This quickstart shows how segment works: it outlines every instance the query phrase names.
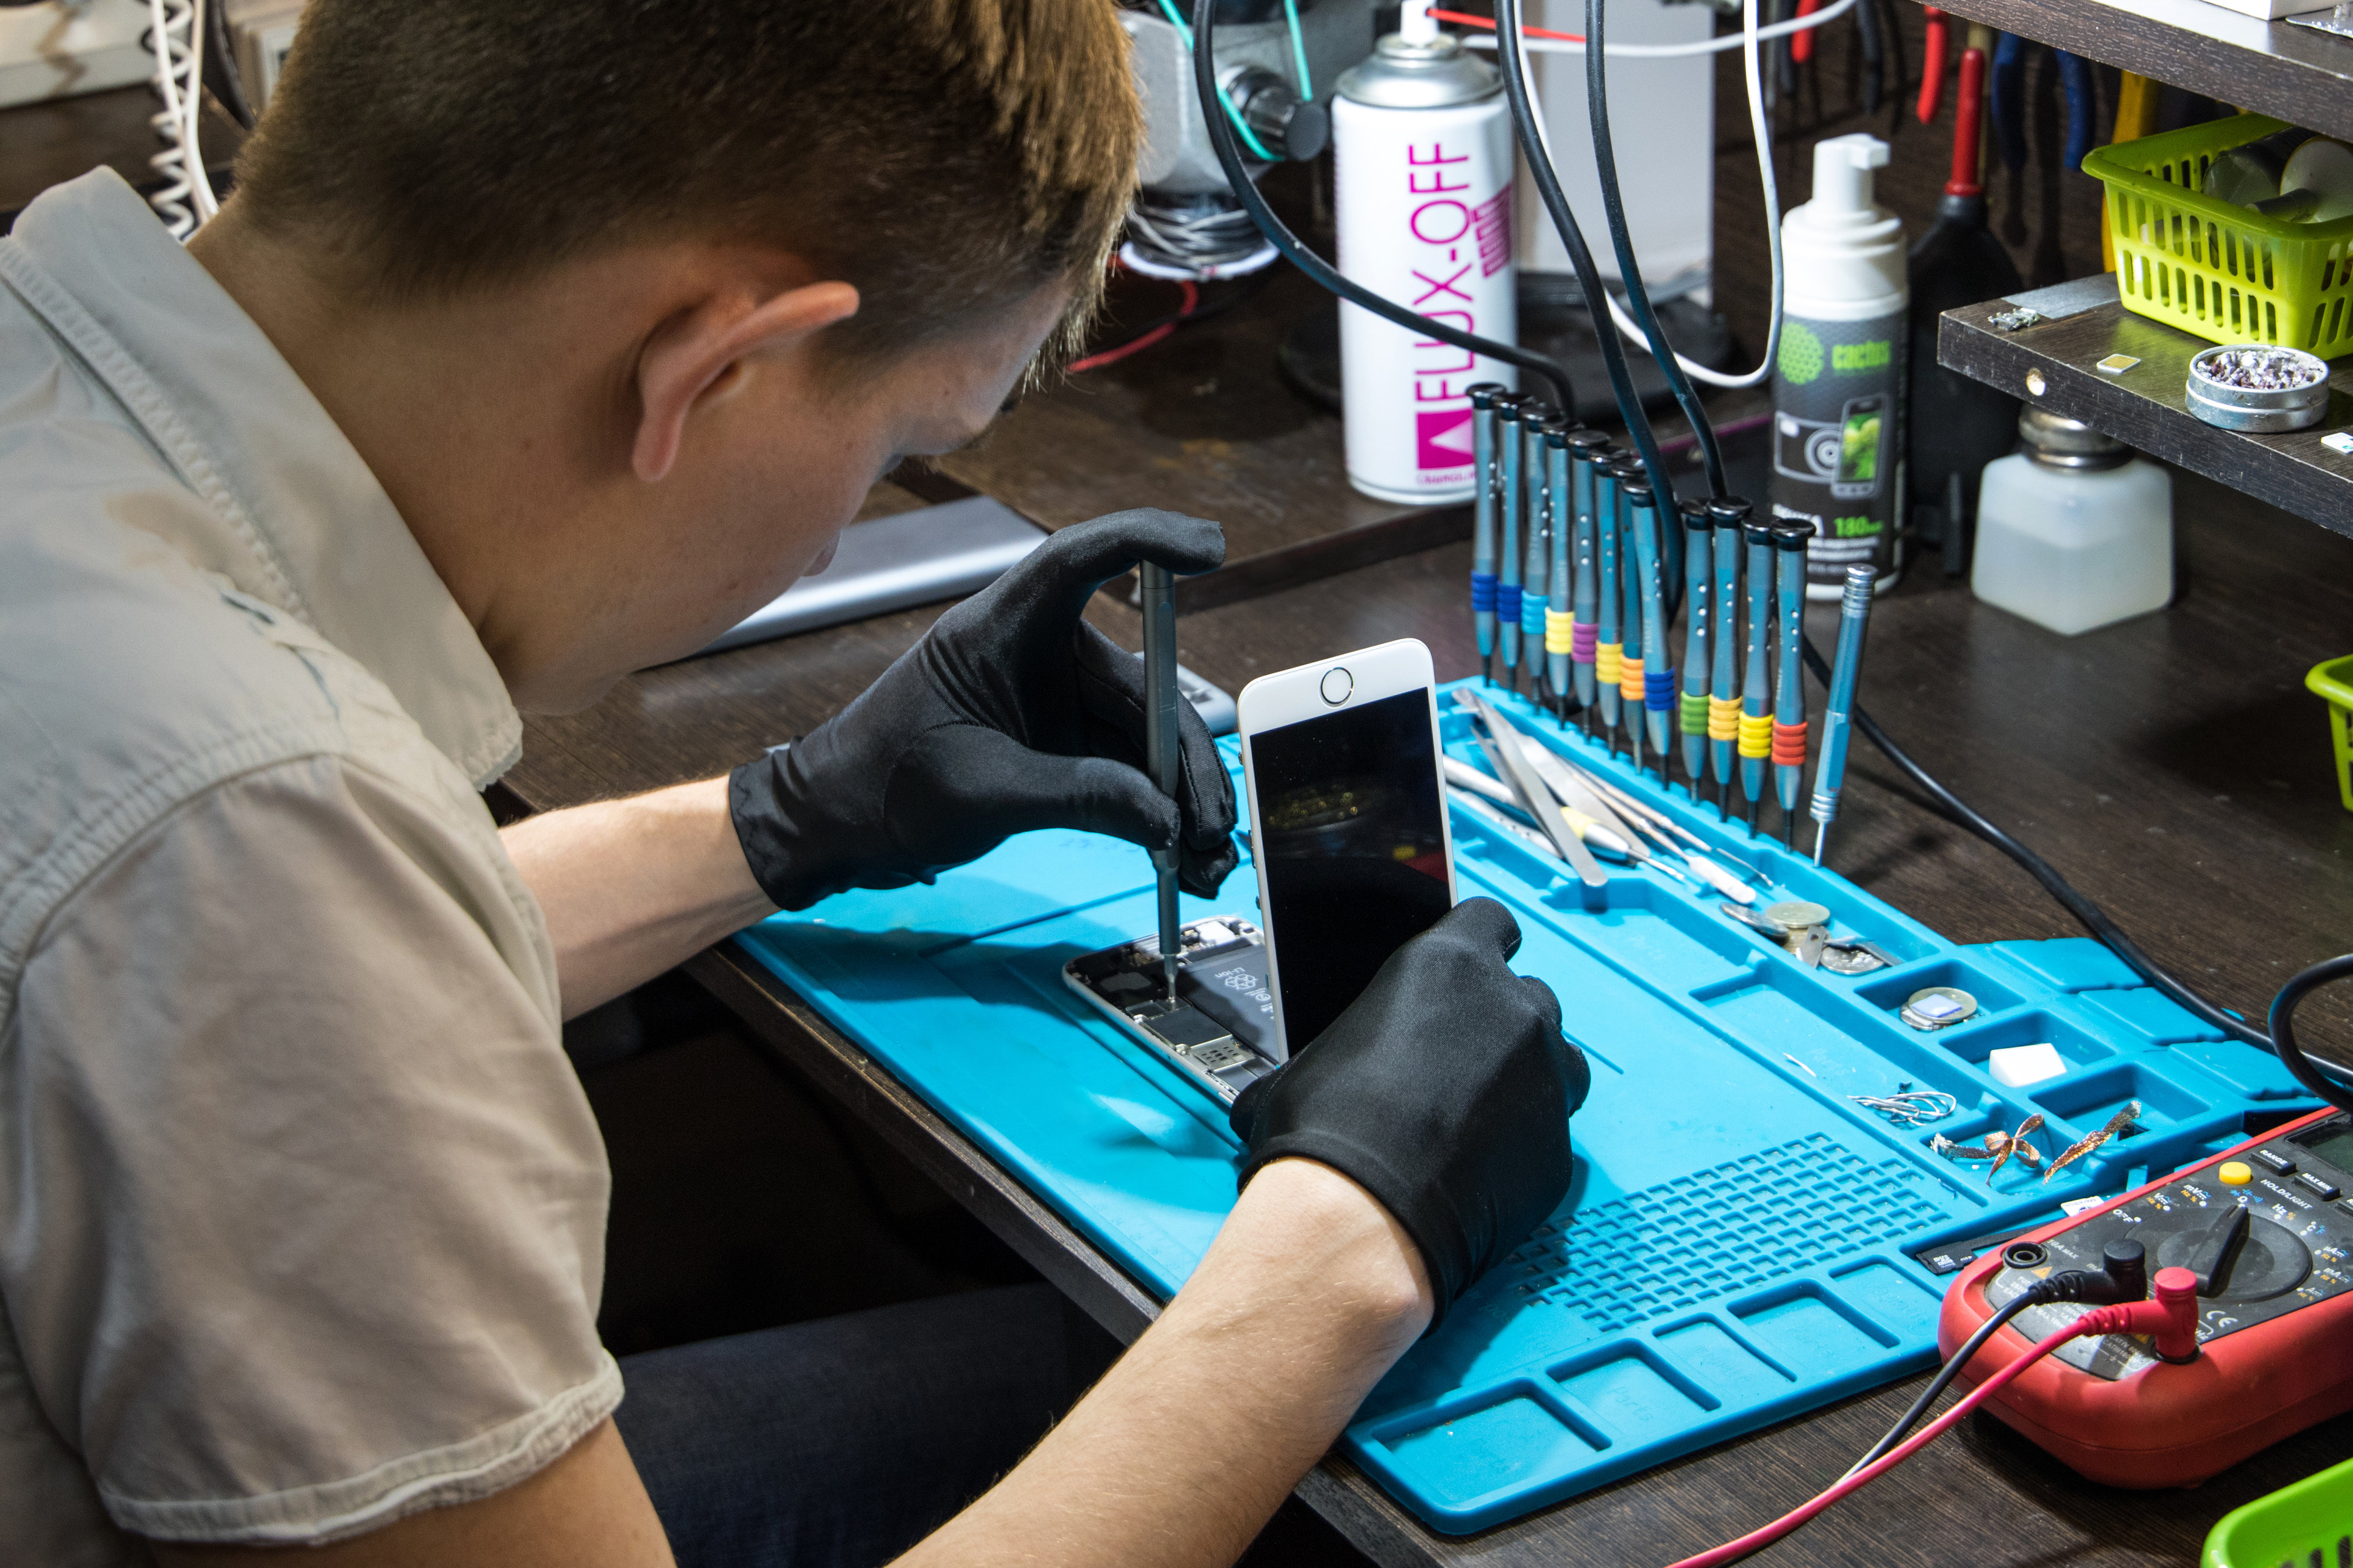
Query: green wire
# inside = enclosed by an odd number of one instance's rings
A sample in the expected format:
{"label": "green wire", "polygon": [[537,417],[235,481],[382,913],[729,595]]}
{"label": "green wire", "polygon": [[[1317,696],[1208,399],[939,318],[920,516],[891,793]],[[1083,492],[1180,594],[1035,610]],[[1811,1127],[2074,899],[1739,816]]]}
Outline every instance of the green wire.
{"label": "green wire", "polygon": [[[1228,95],[1221,91],[1218,96],[1234,129],[1252,154],[1263,162],[1272,163],[1280,161],[1265,148],[1244,121]],[[1193,45],[1191,29],[1177,11],[1172,0],[1158,0],[1160,7],[1189,52]]]}
{"label": "green wire", "polygon": [[1298,70],[1302,102],[1313,102],[1314,96],[1297,7],[1297,0],[1282,0],[1295,63]]}

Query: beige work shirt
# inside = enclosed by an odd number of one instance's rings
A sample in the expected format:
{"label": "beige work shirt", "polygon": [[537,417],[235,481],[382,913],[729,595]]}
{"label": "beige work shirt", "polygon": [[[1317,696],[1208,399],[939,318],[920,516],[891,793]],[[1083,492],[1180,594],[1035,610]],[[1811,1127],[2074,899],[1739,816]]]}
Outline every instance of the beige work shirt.
{"label": "beige work shirt", "polygon": [[507,1487],[558,1456],[618,1404],[620,1377],[594,1331],[609,1180],[597,1129],[560,1045],[555,967],[539,910],[505,854],[478,793],[517,756],[521,727],[491,660],[366,466],[267,340],[117,176],[102,170],[43,195],[0,245],[0,1563],[69,1568],[148,1560],[124,1531],[182,1542],[320,1542]]}

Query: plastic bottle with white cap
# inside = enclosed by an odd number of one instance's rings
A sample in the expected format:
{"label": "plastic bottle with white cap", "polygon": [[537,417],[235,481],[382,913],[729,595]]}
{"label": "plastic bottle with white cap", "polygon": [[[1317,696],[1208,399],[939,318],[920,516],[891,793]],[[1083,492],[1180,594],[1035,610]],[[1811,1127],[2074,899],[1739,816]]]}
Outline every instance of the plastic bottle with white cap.
{"label": "plastic bottle with white cap", "polygon": [[[1514,146],[1499,78],[1493,67],[1440,31],[1425,0],[1408,0],[1397,33],[1381,37],[1372,56],[1338,78],[1332,110],[1337,258],[1339,270],[1372,291],[1460,330],[1510,344],[1516,341],[1512,204]],[[1423,335],[1344,300],[1339,307],[1346,469],[1355,489],[1385,500],[1421,502],[1467,499],[1475,488],[1470,387],[1483,382],[1517,385],[1516,369]]]}
{"label": "plastic bottle with white cap", "polygon": [[1784,217],[1785,325],[1774,374],[1773,514],[1815,529],[1808,553],[1808,597],[1836,600],[1850,565],[1872,564],[1883,591],[1901,575],[1895,542],[1904,514],[1903,431],[1909,297],[1903,222],[1874,202],[1874,172],[1888,163],[1889,146],[1875,137],[1856,132],[1816,143],[1812,198]]}

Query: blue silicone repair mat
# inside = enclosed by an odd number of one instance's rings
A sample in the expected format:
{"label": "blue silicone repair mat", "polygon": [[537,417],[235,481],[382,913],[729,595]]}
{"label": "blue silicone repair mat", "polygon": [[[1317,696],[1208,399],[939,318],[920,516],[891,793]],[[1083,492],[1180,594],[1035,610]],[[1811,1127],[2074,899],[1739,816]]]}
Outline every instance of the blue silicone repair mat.
{"label": "blue silicone repair mat", "polygon": [[[1716,894],[1630,868],[1593,889],[1458,810],[1454,819],[1460,892],[1504,900],[1526,932],[1514,967],[1551,983],[1594,1069],[1590,1097],[1573,1122],[1577,1167],[1570,1200],[1396,1367],[1366,1401],[1345,1438],[1355,1459],[1437,1530],[1468,1532],[1917,1369],[1932,1362],[1942,1279],[1915,1256],[2055,1215],[2062,1201],[2112,1193],[2240,1140],[2250,1118],[2295,1110],[2303,1092],[2267,1053],[2221,1039],[2088,939],[1957,946],[1845,880],[1733,826],[1546,720],[1530,725],[1552,745],[1771,878],[1758,902],[1804,898],[1833,911],[1832,932],[1874,942],[1900,964],[1857,977],[1810,968],[1719,911]],[[1059,830],[1022,836],[925,889],[847,894],[744,933],[746,947],[1146,1286],[1166,1299],[1186,1279],[1233,1203],[1236,1147],[1220,1106],[1064,989],[1063,963],[1155,929],[1152,871],[1141,849]],[[2045,1181],[2016,1160],[1995,1177],[1932,1151],[1934,1135],[1968,1142],[2040,1112],[2046,1157],[2089,1134],[2134,1100],[2140,1129]],[[1950,1092],[1961,1110],[1935,1127],[1898,1128],[1848,1099],[1902,1086]],[[1911,994],[1938,984],[1971,992],[1980,1010],[1965,1024],[1922,1034],[1896,1018]],[[1997,1085],[1985,1069],[1994,1047],[2052,1043],[2068,1070],[2023,1089]],[[1255,877],[1246,862],[1212,900],[1185,900],[1184,918],[1255,911]],[[1483,768],[1464,717],[1448,703],[1442,731],[1450,752]],[[1536,720],[1527,704],[1503,699],[1514,720]]]}

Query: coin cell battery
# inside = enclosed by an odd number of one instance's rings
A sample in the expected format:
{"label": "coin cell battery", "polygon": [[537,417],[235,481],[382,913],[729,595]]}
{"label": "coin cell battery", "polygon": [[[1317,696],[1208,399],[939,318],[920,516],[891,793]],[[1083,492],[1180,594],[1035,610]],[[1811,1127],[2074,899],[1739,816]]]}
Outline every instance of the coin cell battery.
{"label": "coin cell battery", "polygon": [[2038,1043],[2012,1047],[1996,1048],[1989,1053],[1988,1071],[1996,1082],[2006,1087],[2023,1087],[2063,1075],[2067,1068],[2052,1044]]}

